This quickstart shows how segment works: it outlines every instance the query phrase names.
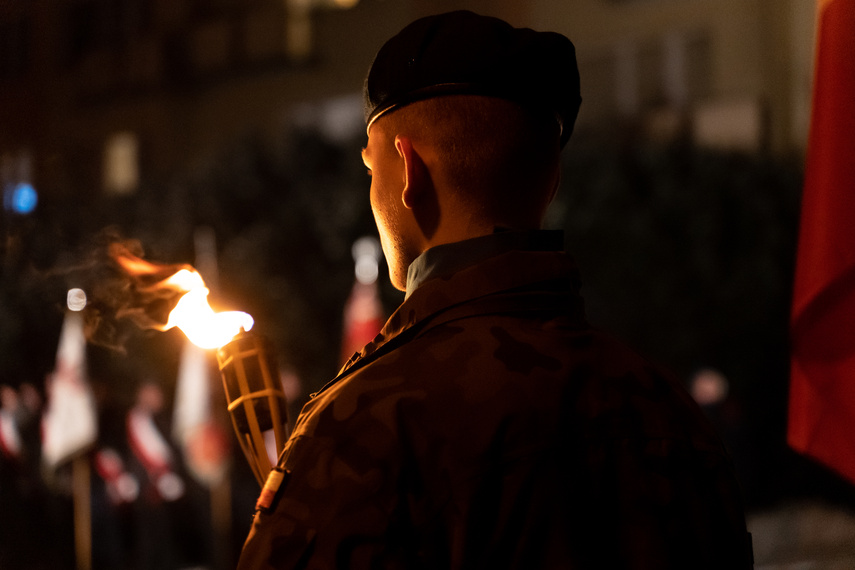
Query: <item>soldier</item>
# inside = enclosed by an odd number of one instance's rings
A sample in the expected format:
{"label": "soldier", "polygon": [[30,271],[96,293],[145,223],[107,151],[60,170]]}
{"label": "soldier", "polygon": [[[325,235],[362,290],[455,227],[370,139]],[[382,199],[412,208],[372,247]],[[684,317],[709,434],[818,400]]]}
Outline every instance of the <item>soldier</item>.
{"label": "soldier", "polygon": [[239,568],[727,568],[751,568],[750,540],[731,463],[716,434],[675,380],[585,321],[574,262],[562,250],[562,233],[540,230],[544,214],[559,184],[559,154],[570,136],[581,100],[574,47],[563,35],[513,28],[503,21],[462,11],[419,19],[383,45],[366,76],[364,95],[369,140],[362,156],[371,174],[370,200],[393,284],[407,295],[376,339],[349,360],[340,373],[307,403],[263,492]]}

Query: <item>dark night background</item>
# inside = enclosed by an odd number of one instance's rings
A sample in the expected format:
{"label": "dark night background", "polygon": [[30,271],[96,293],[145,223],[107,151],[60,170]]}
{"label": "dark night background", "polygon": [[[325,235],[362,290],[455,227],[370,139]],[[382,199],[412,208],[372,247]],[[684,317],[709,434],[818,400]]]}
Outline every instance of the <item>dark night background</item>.
{"label": "dark night background", "polygon": [[[731,381],[731,395],[717,418],[737,463],[749,508],[761,508],[792,497],[817,495],[852,505],[853,491],[834,477],[788,450],[784,441],[788,375],[787,328],[801,177],[798,160],[705,151],[684,142],[657,143],[631,136],[623,129],[607,134],[578,132],[566,151],[563,184],[549,217],[549,227],[564,228],[567,246],[581,267],[588,314],[591,322],[623,338],[686,381],[700,368],[717,368]],[[275,142],[252,136],[236,142],[205,170],[166,181],[149,180],[133,197],[82,200],[76,195],[47,202],[28,217],[7,214],[1,303],[0,352],[5,378],[38,384],[53,367],[66,289],[87,278],[74,268],[87,257],[105,226],[142,241],[148,259],[179,264],[194,259],[193,234],[200,225],[215,228],[219,253],[219,286],[213,298],[254,315],[258,329],[275,341],[282,363],[294,370],[303,383],[303,398],[335,374],[341,333],[341,311],[352,282],[351,244],[358,236],[375,234],[367,198],[368,180],[359,156],[362,137],[345,144],[325,140],[320,132],[296,128]],[[136,332],[127,339],[126,353],[90,347],[90,377],[104,407],[129,407],[136,384],[150,376],[162,379],[170,395],[177,367],[180,333]],[[384,278],[382,292],[387,311],[393,310],[402,297]]]}
{"label": "dark night background", "polygon": [[[574,254],[582,270],[589,320],[623,338],[685,379],[702,366],[720,369],[731,381],[742,427],[759,445],[749,456],[751,479],[772,480],[761,472],[782,460],[788,362],[787,326],[802,171],[798,160],[700,150],[685,142],[657,143],[629,136],[624,129],[610,134],[578,132],[566,151],[562,187],[549,215],[549,227],[565,229],[567,249]],[[345,144],[325,140],[320,132],[295,128],[276,142],[253,136],[236,142],[205,170],[167,181],[146,181],[143,189],[130,197],[81,199],[75,195],[52,200],[27,217],[8,214],[3,273],[2,366],[8,377],[37,382],[52,368],[66,289],[85,277],[72,268],[85,260],[105,227],[142,242],[148,259],[172,263],[193,261],[193,233],[200,225],[215,228],[219,253],[219,287],[212,298],[253,314],[260,330],[275,340],[284,362],[296,371],[310,393],[338,370],[334,355],[341,335],[341,311],[352,281],[351,243],[360,236],[376,234],[367,199],[368,180],[359,157],[362,137]],[[129,370],[155,368],[162,377],[170,377],[178,349],[160,333],[138,332],[130,340],[152,348],[156,356],[138,353],[113,357],[109,351],[94,349],[103,358],[136,361]],[[402,298],[383,278],[383,300],[390,312]],[[750,496],[750,502],[768,501],[777,490],[765,483]],[[119,398],[125,385],[100,377],[97,367],[91,371],[93,383],[104,382]]]}
{"label": "dark night background", "polygon": [[[760,512],[794,500],[817,499],[855,510],[855,490],[833,474],[790,451],[785,442],[788,371],[788,322],[802,176],[802,154],[711,150],[696,146],[689,137],[656,138],[644,130],[640,121],[626,120],[580,126],[565,151],[562,187],[548,217],[548,227],[564,229],[566,245],[580,266],[589,321],[619,336],[687,383],[699,369],[718,369],[731,383],[727,401],[707,410],[731,449],[744,487],[748,512]],[[39,187],[40,201],[34,213],[3,212],[0,279],[0,383],[18,387],[27,382],[42,390],[45,376],[53,369],[67,290],[92,283],[86,264],[107,230],[142,243],[147,259],[168,263],[195,263],[194,235],[201,227],[214,230],[219,267],[212,289],[212,303],[252,313],[258,330],[275,342],[281,364],[300,378],[300,396],[291,404],[294,415],[307,396],[338,371],[343,307],[353,282],[352,242],[363,235],[376,235],[368,201],[368,179],[359,155],[366,136],[332,137],[321,128],[297,121],[279,129],[247,129],[194,162],[142,174],[137,192],[117,197],[90,189],[92,162],[74,157],[63,163],[62,174]],[[121,351],[90,345],[89,373],[102,417],[102,437],[132,403],[137,385],[154,377],[162,385],[170,407],[182,341],[179,332],[158,333],[127,328]],[[237,551],[247,530],[258,486],[235,452],[231,557]],[[67,499],[55,499],[49,510],[56,551],[31,567],[66,567],[71,546]],[[184,539],[195,545],[183,554],[188,565],[210,563],[211,539],[193,535],[192,523],[187,523]],[[381,296],[388,315],[403,298],[392,288],[381,264]],[[39,518],[21,520],[22,528],[45,532]],[[142,155],[160,152],[155,143],[141,149]]]}

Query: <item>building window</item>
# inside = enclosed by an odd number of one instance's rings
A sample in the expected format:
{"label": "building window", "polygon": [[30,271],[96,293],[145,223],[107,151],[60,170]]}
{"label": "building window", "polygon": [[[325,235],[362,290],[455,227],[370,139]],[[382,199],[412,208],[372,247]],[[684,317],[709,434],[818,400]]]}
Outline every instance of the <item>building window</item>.
{"label": "building window", "polygon": [[126,131],[116,133],[109,137],[105,144],[103,166],[103,187],[105,193],[115,195],[127,195],[135,192],[139,184],[139,146],[138,139],[135,133]]}
{"label": "building window", "polygon": [[152,24],[150,2],[143,0],[79,0],[70,4],[67,9],[66,28],[67,61],[71,65],[76,65],[94,52],[102,50],[124,50],[132,41],[148,32]]}

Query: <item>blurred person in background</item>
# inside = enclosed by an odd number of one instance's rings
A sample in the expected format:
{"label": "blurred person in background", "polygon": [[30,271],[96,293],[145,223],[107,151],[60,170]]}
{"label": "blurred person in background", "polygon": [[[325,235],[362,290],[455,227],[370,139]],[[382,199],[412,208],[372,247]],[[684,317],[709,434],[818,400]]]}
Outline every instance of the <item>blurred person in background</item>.
{"label": "blurred person in background", "polygon": [[239,568],[569,568],[741,569],[753,566],[738,485],[729,458],[716,434],[679,382],[585,321],[578,271],[563,249],[563,234],[541,229],[545,212],[559,185],[559,155],[570,136],[581,100],[574,46],[564,35],[513,28],[503,21],[464,11],[415,20],[380,49],[368,73],[364,93],[368,141],[362,157],[371,175],[370,200],[393,284],[407,294],[378,337],[347,362],[341,372],[309,401],[266,484],[240,561]]}
{"label": "blurred person in background", "polygon": [[18,427],[18,421],[19,411],[21,408],[16,390],[10,386],[2,385],[0,388],[0,450],[5,460],[16,462],[20,461],[22,452],[22,445],[21,438]]}
{"label": "blurred person in background", "polygon": [[177,455],[168,440],[163,434],[169,432],[160,425],[165,405],[163,390],[158,383],[152,380],[145,380],[138,387],[134,404],[126,416],[126,429],[129,452],[127,471],[139,484],[138,495],[132,503],[134,537],[135,567],[141,570],[157,570],[178,568],[180,558],[180,545],[176,545],[176,519],[178,512],[172,505],[184,496],[184,480],[178,475]]}
{"label": "blurred person in background", "polygon": [[10,386],[3,384],[0,388],[0,514],[0,567],[21,567],[20,552],[17,544],[20,539],[19,522],[25,516],[26,508],[21,499],[20,493],[23,475],[22,452],[22,444],[16,417],[19,406],[17,391]]}
{"label": "blurred person in background", "polygon": [[32,384],[22,383],[17,389],[7,385],[0,386],[0,568],[5,570],[51,568],[52,545],[45,547],[43,537],[51,522],[46,511],[46,489],[41,475],[40,422],[42,403],[41,396]]}

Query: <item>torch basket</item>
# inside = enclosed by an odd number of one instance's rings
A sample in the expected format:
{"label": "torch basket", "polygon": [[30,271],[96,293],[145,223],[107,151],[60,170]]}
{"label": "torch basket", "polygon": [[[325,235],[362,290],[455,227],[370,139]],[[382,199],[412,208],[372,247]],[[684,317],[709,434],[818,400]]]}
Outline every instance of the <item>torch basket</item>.
{"label": "torch basket", "polygon": [[287,401],[283,391],[275,355],[271,344],[264,336],[242,332],[231,341],[217,350],[217,359],[223,382],[229,412],[238,441],[259,484],[263,485],[272,467],[264,433],[272,430],[277,454],[281,452],[289,435],[287,407]]}

